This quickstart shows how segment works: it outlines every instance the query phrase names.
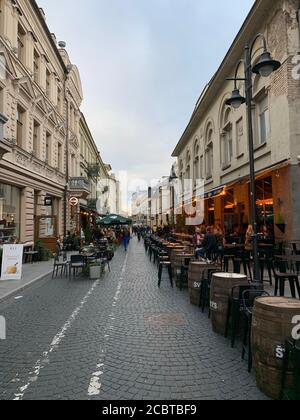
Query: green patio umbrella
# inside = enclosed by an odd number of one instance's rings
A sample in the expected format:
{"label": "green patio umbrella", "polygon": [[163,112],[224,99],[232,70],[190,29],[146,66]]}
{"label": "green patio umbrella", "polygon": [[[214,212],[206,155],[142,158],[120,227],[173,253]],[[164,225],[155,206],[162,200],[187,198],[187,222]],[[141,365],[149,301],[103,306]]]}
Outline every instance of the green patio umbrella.
{"label": "green patio umbrella", "polygon": [[99,218],[97,221],[97,225],[107,226],[124,225],[128,225],[132,224],[132,220],[119,215],[113,214],[109,215],[108,215],[103,218]]}

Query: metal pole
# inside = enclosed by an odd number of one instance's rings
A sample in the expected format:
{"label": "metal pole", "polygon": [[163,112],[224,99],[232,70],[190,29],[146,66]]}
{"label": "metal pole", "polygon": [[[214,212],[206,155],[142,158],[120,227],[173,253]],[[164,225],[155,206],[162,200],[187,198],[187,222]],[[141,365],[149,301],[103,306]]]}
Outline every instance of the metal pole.
{"label": "metal pole", "polygon": [[255,162],[254,147],[253,125],[252,116],[252,103],[253,97],[252,74],[251,55],[250,51],[250,47],[247,45],[245,48],[245,60],[246,98],[248,130],[249,154],[250,176],[250,195],[252,218],[253,231],[254,231],[252,238],[253,254],[254,265],[253,274],[253,282],[255,286],[264,287],[261,281],[259,260],[258,253],[258,238],[257,219],[256,196]]}
{"label": "metal pole", "polygon": [[67,236],[67,220],[68,198],[69,176],[69,104],[67,96],[67,86],[68,74],[66,74],[65,83],[65,89],[66,111],[66,145],[65,149],[66,157],[65,156],[66,162],[66,176],[65,183],[64,202],[64,238],[68,237]]}

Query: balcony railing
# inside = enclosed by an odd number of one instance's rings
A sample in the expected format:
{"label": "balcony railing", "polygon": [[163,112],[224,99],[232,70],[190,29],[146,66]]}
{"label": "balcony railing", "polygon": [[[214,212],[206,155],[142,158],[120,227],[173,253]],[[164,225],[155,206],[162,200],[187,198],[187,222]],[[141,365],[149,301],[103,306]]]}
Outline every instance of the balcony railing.
{"label": "balcony railing", "polygon": [[73,191],[84,191],[90,193],[90,184],[88,179],[84,177],[74,177],[70,179],[70,190]]}
{"label": "balcony railing", "polygon": [[89,208],[89,209],[94,210],[98,209],[97,208],[97,202],[98,200],[94,198],[90,199],[87,200],[87,204]]}

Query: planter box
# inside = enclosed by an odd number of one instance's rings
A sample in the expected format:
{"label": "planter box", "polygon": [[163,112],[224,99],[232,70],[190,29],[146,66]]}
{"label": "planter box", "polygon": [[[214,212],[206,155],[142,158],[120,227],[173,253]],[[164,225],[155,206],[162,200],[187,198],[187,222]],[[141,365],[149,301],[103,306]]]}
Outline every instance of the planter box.
{"label": "planter box", "polygon": [[102,273],[102,269],[101,265],[96,265],[98,266],[90,266],[89,271],[89,275],[91,280],[97,280],[101,278]]}

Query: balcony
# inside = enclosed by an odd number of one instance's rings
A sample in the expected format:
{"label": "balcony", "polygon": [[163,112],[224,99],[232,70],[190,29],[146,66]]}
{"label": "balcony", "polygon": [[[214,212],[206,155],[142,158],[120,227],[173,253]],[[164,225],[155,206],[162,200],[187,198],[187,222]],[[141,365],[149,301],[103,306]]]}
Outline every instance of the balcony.
{"label": "balcony", "polygon": [[86,199],[90,194],[91,193],[89,180],[87,178],[83,177],[74,177],[70,179],[69,190],[70,188],[70,193],[76,197]]}
{"label": "balcony", "polygon": [[0,160],[2,159],[4,155],[11,152],[12,150],[11,144],[5,140],[4,139],[4,125],[7,121],[7,118],[0,114]]}
{"label": "balcony", "polygon": [[90,199],[88,199],[87,202],[88,208],[91,210],[96,211],[97,207],[97,202],[98,200],[94,198]]}

